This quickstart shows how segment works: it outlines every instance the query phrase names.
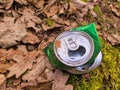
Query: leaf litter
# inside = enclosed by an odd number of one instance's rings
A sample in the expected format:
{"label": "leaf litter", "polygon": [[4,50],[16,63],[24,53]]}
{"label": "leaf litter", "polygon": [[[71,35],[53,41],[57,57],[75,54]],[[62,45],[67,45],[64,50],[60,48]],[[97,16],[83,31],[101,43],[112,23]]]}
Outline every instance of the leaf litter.
{"label": "leaf litter", "polygon": [[[70,84],[66,84],[69,78],[69,73],[63,72],[62,71],[57,69],[49,63],[49,62],[43,51],[44,48],[55,39],[56,36],[62,32],[70,29],[76,27],[81,24],[82,25],[80,22],[84,22],[85,17],[88,13],[89,11],[96,19],[99,15],[93,10],[95,6],[95,5],[99,3],[99,0],[93,0],[89,2],[84,2],[80,0],[27,0],[0,0],[0,89],[7,90],[27,90],[25,89],[34,90],[73,90],[73,86]],[[104,35],[104,39],[108,40],[112,45],[117,45],[120,43],[120,39],[119,34],[113,34],[109,35],[108,32],[104,31],[103,33]],[[115,14],[118,18],[119,16],[119,10],[118,8],[111,4],[110,7],[114,15]],[[87,80],[91,79],[89,75],[85,75],[82,77],[87,79],[85,80]],[[116,25],[115,23],[114,26]]]}

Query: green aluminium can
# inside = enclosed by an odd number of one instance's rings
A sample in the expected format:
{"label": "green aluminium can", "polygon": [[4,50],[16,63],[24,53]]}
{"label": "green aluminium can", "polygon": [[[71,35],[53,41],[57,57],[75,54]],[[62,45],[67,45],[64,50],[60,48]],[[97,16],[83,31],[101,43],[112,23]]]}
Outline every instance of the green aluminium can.
{"label": "green aluminium can", "polygon": [[99,66],[102,60],[101,45],[99,37],[96,30],[95,25],[94,23],[88,25],[79,27],[78,28],[74,28],[68,31],[66,31],[62,33],[55,38],[54,42],[49,44],[44,50],[51,64],[60,69],[63,70],[67,71],[73,74],[81,74],[86,73],[94,69]]}

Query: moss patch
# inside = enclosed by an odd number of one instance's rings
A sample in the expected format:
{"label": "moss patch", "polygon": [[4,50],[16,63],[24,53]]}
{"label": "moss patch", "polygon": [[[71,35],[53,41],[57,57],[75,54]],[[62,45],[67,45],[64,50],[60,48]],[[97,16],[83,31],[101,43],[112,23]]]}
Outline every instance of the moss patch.
{"label": "moss patch", "polygon": [[98,17],[98,21],[103,22],[104,20],[102,11],[99,5],[95,5],[94,9],[93,9],[95,13],[96,11],[96,15],[97,14],[99,18]]}
{"label": "moss patch", "polygon": [[82,0],[80,1],[86,2],[90,1],[88,0]]}
{"label": "moss patch", "polygon": [[45,18],[46,25],[50,27],[52,27],[55,23],[55,21],[49,18],[47,18],[46,20]]}
{"label": "moss patch", "polygon": [[105,41],[102,40],[102,46],[103,44],[102,48],[103,58],[101,65],[96,69],[91,72],[90,71],[90,75],[91,79],[88,81],[86,81],[83,77],[82,79],[81,75],[71,75],[69,80],[68,83],[70,83],[74,86],[74,90],[120,90],[120,52],[119,54],[120,50],[114,47],[113,47],[105,42]]}

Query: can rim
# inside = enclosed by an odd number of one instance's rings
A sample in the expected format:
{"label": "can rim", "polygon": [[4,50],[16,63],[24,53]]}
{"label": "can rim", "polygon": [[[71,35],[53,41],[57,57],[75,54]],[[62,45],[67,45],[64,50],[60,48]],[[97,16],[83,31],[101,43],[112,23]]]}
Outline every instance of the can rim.
{"label": "can rim", "polygon": [[[59,60],[64,64],[70,66],[72,66],[73,67],[82,65],[88,62],[92,56],[94,52],[94,43],[92,39],[89,34],[86,33],[82,31],[78,31],[68,30],[70,31],[66,31],[60,34],[55,38],[53,46],[54,48],[54,52],[56,56],[58,59]],[[93,49],[92,48],[90,54],[89,52],[89,57],[87,57],[87,59],[83,60],[85,59],[78,61],[80,62],[76,62],[76,64],[74,61],[74,65],[72,62],[72,64],[69,62],[67,62],[61,59],[58,54],[56,50],[55,44],[57,40],[59,40],[61,36],[62,36],[67,33],[69,32],[73,32],[78,34],[78,33],[83,35],[91,41],[89,42],[93,44],[91,45]]]}

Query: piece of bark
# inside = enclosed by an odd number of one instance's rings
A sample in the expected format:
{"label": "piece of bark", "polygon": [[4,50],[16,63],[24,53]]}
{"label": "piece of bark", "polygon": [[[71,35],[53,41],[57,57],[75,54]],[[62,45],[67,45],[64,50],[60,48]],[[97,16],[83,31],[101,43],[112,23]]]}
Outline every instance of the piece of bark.
{"label": "piece of bark", "polygon": [[6,90],[6,77],[2,74],[0,74],[0,90]]}

